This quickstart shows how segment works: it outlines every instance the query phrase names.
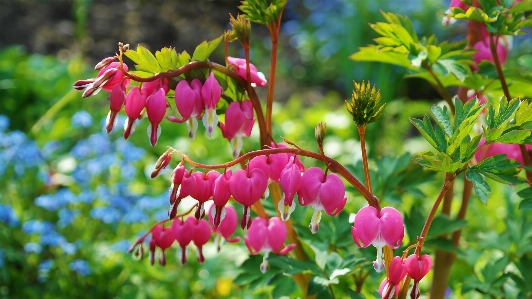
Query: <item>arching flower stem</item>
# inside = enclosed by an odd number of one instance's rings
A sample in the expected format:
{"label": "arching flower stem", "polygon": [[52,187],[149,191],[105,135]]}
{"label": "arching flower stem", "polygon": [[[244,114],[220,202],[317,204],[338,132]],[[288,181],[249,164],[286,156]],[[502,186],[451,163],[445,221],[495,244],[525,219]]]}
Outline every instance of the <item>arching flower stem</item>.
{"label": "arching flower stem", "polygon": [[323,156],[319,153],[314,152],[298,148],[285,148],[265,149],[249,152],[229,162],[223,164],[211,165],[204,164],[193,161],[186,155],[175,149],[169,148],[174,152],[182,156],[185,161],[197,168],[214,169],[223,169],[228,168],[237,164],[244,160],[250,159],[257,156],[284,153],[288,153],[312,158],[318,160],[323,161],[331,171],[343,177],[364,196],[369,205],[374,206],[379,212],[381,208],[378,199],[355,177],[342,165],[335,160],[327,156]]}

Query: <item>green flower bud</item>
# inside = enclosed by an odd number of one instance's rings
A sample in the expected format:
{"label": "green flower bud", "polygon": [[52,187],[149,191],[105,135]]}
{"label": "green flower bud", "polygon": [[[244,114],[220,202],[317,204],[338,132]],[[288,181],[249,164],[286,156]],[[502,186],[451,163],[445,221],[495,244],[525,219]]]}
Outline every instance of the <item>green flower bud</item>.
{"label": "green flower bud", "polygon": [[370,123],[375,122],[382,114],[386,103],[380,104],[381,97],[380,90],[376,90],[375,84],[372,89],[370,83],[365,84],[364,81],[361,83],[354,82],[354,88],[351,102],[346,101],[346,106],[348,111],[353,117],[353,119],[357,126],[365,126]]}

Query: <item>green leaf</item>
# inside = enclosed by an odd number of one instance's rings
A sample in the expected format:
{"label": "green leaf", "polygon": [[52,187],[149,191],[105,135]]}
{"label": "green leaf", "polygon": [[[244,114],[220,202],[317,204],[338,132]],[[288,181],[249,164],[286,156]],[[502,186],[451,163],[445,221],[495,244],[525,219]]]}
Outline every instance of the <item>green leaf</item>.
{"label": "green leaf", "polygon": [[176,69],[177,59],[177,54],[175,49],[171,48],[166,48],[166,47],[159,50],[161,51],[156,51],[155,56],[161,68],[164,72],[171,70]]}
{"label": "green leaf", "polygon": [[532,187],[528,187],[524,189],[523,189],[516,193],[519,197],[524,198],[532,198]]}
{"label": "green leaf", "polygon": [[441,59],[436,62],[436,63],[443,67],[447,72],[447,73],[451,73],[456,76],[459,80],[463,82],[470,72],[469,68],[464,64],[456,60],[446,59]]}
{"label": "green leaf", "polygon": [[482,175],[477,171],[471,168],[468,168],[466,172],[466,178],[472,182],[473,184],[474,189],[477,196],[484,204],[487,204],[488,196],[488,195],[491,191],[490,187],[489,186]]}
{"label": "green leaf", "polygon": [[268,285],[274,286],[274,287],[271,294],[273,298],[279,298],[283,296],[292,294],[295,290],[296,290],[297,286],[294,282],[293,284],[293,280],[290,276],[280,275],[281,274],[273,276],[273,277],[268,283]]}
{"label": "green leaf", "polygon": [[442,50],[440,47],[432,45],[428,45],[427,48],[428,53],[427,57],[430,62],[433,63],[437,61],[437,60],[440,56],[442,52]]}
{"label": "green leaf", "polygon": [[518,209],[523,210],[532,210],[532,198],[525,198],[527,199],[523,199],[519,204],[519,205]]}
{"label": "green leaf", "polygon": [[328,290],[328,285],[330,284],[329,280],[326,279],[318,276],[313,276],[309,282],[307,291],[308,295],[312,295],[317,294],[316,298],[322,298],[327,299],[332,298],[331,295]]}
{"label": "green leaf", "polygon": [[431,112],[434,118],[437,122],[442,128],[445,132],[448,137],[451,137],[453,133],[453,129],[451,123],[450,116],[446,106],[443,107],[443,110],[440,106],[434,105],[431,108]]}
{"label": "green leaf", "polygon": [[366,298],[363,294],[357,293],[354,291],[350,289],[348,289],[348,294],[350,299],[366,299]]}
{"label": "green leaf", "polygon": [[193,54],[192,59],[192,60],[197,61],[207,61],[209,57],[212,53],[218,46],[222,40],[223,39],[223,35],[222,35],[217,38],[211,41],[204,41],[199,45],[196,48]]}
{"label": "green leaf", "polygon": [[436,149],[440,148],[439,147],[435,140],[436,138],[432,125],[430,122],[429,118],[425,115],[422,121],[414,118],[410,118],[410,122],[414,125],[425,139]]}
{"label": "green leaf", "polygon": [[523,1],[514,5],[510,10],[511,13],[515,13],[528,11],[532,11],[532,1],[528,1]]}
{"label": "green leaf", "polygon": [[519,144],[523,143],[524,140],[532,134],[529,130],[516,130],[505,134],[498,138],[494,140],[495,142],[507,144]]}
{"label": "green leaf", "polygon": [[359,48],[359,51],[349,56],[349,59],[356,61],[362,61],[379,62],[397,65],[410,69],[416,69],[412,65],[406,53],[401,53],[392,51],[388,51],[380,50],[377,46],[371,45],[367,47],[363,47]]}
{"label": "green leaf", "polygon": [[317,275],[321,273],[320,269],[313,263],[309,261],[299,261],[291,258],[287,256],[282,256],[277,255],[268,257],[268,262],[273,265],[284,271],[284,273],[291,274],[296,274],[304,272],[309,272]]}
{"label": "green leaf", "polygon": [[135,63],[136,63],[136,67],[138,71],[143,71],[154,74],[162,71],[158,61],[154,55],[146,48],[138,44],[136,51],[130,50],[126,51],[124,54]]}

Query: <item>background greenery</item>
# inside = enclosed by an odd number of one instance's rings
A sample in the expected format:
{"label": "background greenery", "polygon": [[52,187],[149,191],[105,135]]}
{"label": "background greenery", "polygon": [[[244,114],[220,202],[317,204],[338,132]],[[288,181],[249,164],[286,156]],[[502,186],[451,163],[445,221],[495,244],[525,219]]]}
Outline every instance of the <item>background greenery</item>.
{"label": "background greenery", "polygon": [[[230,147],[218,131],[213,138],[206,138],[202,127],[194,141],[189,141],[185,126],[165,122],[162,126],[163,133],[156,147],[150,147],[146,133],[147,122],[142,122],[128,141],[123,141],[119,127],[110,136],[102,133],[108,106],[104,92],[85,100],[70,87],[76,79],[94,77],[93,64],[114,52],[118,41],[134,45],[140,42],[153,51],[164,46],[191,51],[203,40],[218,36],[227,25],[228,13],[237,14],[236,1],[197,1],[119,1],[113,2],[76,0],[72,1],[19,1],[6,4],[1,16],[0,53],[0,228],[0,298],[176,298],[266,298],[299,295],[289,276],[281,275],[289,261],[273,257],[271,270],[263,276],[259,271],[260,257],[249,257],[243,245],[226,244],[218,254],[212,243],[206,249],[206,264],[198,265],[192,252],[184,267],[172,253],[166,267],[150,266],[147,260],[138,261],[126,253],[128,246],[155,222],[165,218],[170,175],[167,170],[157,179],[149,179],[152,165],[168,145],[188,154],[195,160],[213,164],[231,160]],[[283,136],[306,148],[317,150],[312,129],[321,120],[328,125],[325,152],[346,165],[357,177],[362,178],[358,137],[343,103],[350,95],[353,80],[369,80],[380,89],[387,104],[384,118],[369,126],[367,136],[376,194],[388,205],[392,205],[404,213],[407,230],[406,245],[418,235],[442,179],[413,165],[410,154],[429,148],[408,121],[408,117],[421,117],[439,98],[429,85],[418,79],[403,79],[404,70],[389,65],[349,61],[346,57],[376,37],[367,24],[383,20],[378,9],[409,15],[419,35],[435,34],[441,39],[462,40],[466,31],[464,24],[443,28],[436,14],[445,11],[447,4],[434,1],[406,1],[306,0],[290,2],[284,15],[277,78],[277,102],[274,108],[274,138]],[[494,191],[487,206],[473,199],[466,222],[452,223],[443,218],[435,222],[430,234],[434,236],[465,226],[462,243],[450,282],[451,298],[482,298],[481,291],[514,298],[521,288],[530,291],[530,267],[532,259],[530,216],[518,210],[515,188],[491,184]],[[337,219],[325,215],[318,235],[310,235],[307,226],[312,212],[299,206],[293,216],[306,250],[319,267],[320,275],[328,279],[335,269],[348,269],[332,287],[337,297],[352,295],[347,289],[354,289],[352,274],[370,269],[375,249],[357,249],[351,237],[348,216],[364,205],[364,200],[349,188],[349,203]],[[253,26],[252,61],[261,71],[268,72],[268,38],[265,29]],[[532,41],[516,39],[508,64],[514,64],[517,57],[532,50]],[[375,295],[383,276],[372,271],[363,293],[369,298]],[[437,248],[454,249],[434,238],[426,244],[428,252]],[[258,134],[244,141],[244,151],[258,148]],[[43,26],[28,32],[36,13],[40,13]],[[223,52],[219,48],[213,59],[222,62]],[[242,54],[235,45],[230,50],[234,57]],[[421,283],[426,291],[431,277]],[[266,208],[273,212],[273,206],[266,201]],[[315,162],[303,160],[309,167]]]}

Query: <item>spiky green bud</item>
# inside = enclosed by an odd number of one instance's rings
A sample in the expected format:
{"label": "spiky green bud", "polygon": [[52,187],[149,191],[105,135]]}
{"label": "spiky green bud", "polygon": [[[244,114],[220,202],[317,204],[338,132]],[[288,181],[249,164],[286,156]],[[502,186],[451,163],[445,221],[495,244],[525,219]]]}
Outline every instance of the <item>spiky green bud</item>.
{"label": "spiky green bud", "polygon": [[383,110],[386,103],[380,104],[381,97],[380,90],[376,90],[375,84],[372,89],[370,83],[365,84],[363,80],[361,84],[354,81],[354,88],[351,102],[346,101],[346,106],[348,111],[353,117],[353,119],[357,126],[365,126],[370,123],[374,122],[383,114]]}
{"label": "spiky green bud", "polygon": [[251,34],[251,25],[249,20],[244,17],[244,16],[239,14],[235,19],[231,14],[230,17],[230,23],[232,27],[233,30],[232,30],[234,34],[243,45],[249,45],[250,38]]}

